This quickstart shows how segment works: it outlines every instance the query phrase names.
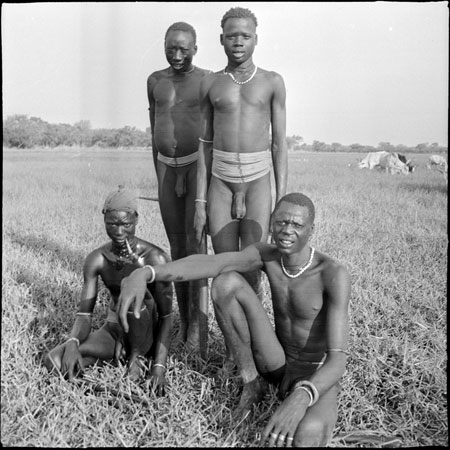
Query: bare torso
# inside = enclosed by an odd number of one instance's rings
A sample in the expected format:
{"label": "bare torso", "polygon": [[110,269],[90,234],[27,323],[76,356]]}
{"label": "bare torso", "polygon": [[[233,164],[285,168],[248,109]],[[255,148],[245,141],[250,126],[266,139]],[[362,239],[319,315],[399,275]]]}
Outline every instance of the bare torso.
{"label": "bare torso", "polygon": [[336,265],[330,258],[316,251],[316,255],[319,259],[319,263],[298,278],[290,279],[284,274],[280,266],[280,256],[277,250],[272,250],[269,257],[265,262],[264,269],[268,276],[270,282],[275,323],[275,328],[278,339],[284,350],[288,361],[311,361],[318,362],[323,358],[326,345],[327,288],[324,278],[325,271],[333,271]]}
{"label": "bare torso", "polygon": [[243,153],[266,151],[270,148],[271,101],[274,94],[274,90],[272,81],[273,73],[258,68],[256,75],[248,84],[240,85],[233,82],[229,75],[223,73],[223,71],[214,74],[208,94],[210,102],[214,110],[214,147],[220,150],[225,151]]}
{"label": "bare torso", "polygon": [[149,89],[150,108],[154,107],[154,122],[152,129],[154,143],[158,152],[168,157],[179,157],[188,155],[198,150],[198,139],[200,135],[200,118],[199,91],[201,79],[210,71],[195,67],[192,73],[171,74],[168,69],[155,72],[149,77],[148,85]]}

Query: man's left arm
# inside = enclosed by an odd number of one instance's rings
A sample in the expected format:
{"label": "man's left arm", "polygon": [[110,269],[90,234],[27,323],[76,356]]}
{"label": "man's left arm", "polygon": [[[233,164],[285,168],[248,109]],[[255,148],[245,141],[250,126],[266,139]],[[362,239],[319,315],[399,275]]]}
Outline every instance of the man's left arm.
{"label": "man's left arm", "polygon": [[347,357],[349,328],[348,315],[348,308],[350,296],[351,285],[349,273],[345,267],[339,264],[333,263],[332,268],[324,273],[324,290],[327,295],[326,339],[327,353],[326,359],[322,367],[310,377],[309,381],[312,382],[317,389],[319,396],[324,393],[340,380],[345,371]]}
{"label": "man's left arm", "polygon": [[271,117],[272,139],[271,148],[275,182],[276,188],[276,202],[285,195],[287,187],[287,155],[286,132],[286,91],[283,79],[279,74],[273,73],[273,83],[274,89],[271,104]]}

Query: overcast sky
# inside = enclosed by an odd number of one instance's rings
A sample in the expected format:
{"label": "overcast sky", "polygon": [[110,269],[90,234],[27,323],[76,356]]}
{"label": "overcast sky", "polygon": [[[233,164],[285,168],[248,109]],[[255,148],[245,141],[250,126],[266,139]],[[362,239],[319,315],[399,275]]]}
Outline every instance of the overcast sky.
{"label": "overcast sky", "polygon": [[2,4],[3,116],[22,114],[39,117],[47,122],[73,124],[80,120],[89,120],[94,128],[118,128],[128,125],[144,130],[149,126],[146,81],[150,73],[168,66],[163,49],[164,34],[169,26],[176,21],[185,21],[193,25],[197,32],[198,53],[194,59],[195,65],[216,71],[225,68],[227,58],[219,41],[221,17],[231,6],[249,7],[258,18],[258,43],[254,55],[256,65],[283,75],[287,92],[287,135],[299,134],[308,143],[318,140],[328,143],[376,145],[381,142],[410,145],[426,142],[447,145],[449,24],[448,2],[235,2],[116,2],[94,3],[42,3]]}

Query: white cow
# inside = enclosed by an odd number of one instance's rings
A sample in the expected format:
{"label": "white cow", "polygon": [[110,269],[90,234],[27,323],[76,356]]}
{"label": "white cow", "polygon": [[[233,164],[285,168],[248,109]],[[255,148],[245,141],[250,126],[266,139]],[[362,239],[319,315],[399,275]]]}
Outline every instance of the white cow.
{"label": "white cow", "polygon": [[372,169],[377,166],[379,165],[381,158],[386,156],[390,153],[386,151],[380,151],[378,152],[371,152],[366,155],[366,157],[359,162],[358,165],[359,168],[365,168]]}
{"label": "white cow", "polygon": [[408,165],[400,160],[397,154],[389,153],[386,155],[381,157],[378,167],[385,170],[387,173],[394,174],[400,174],[408,175],[410,171]]}
{"label": "white cow", "polygon": [[431,155],[428,162],[427,166],[430,170],[433,166],[437,166],[438,168],[442,168],[446,171],[447,171],[448,165],[447,161],[443,156],[439,155]]}

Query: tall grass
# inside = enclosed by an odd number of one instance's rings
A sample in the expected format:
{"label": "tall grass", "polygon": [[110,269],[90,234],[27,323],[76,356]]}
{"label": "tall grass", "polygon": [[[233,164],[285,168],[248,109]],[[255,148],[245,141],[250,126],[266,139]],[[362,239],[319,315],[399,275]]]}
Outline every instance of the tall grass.
{"label": "tall grass", "polygon": [[[94,447],[141,446],[236,447],[257,445],[257,438],[278,402],[275,392],[272,388],[244,424],[231,423],[230,412],[239,401],[240,378],[226,379],[216,375],[226,351],[210,305],[209,320],[209,356],[206,362],[176,346],[171,346],[167,374],[170,387],[165,398],[155,398],[144,386],[131,383],[124,374],[126,368],[109,365],[87,370],[88,381],[70,384],[56,375],[49,375],[41,364],[42,354],[64,340],[71,329],[82,283],[81,267],[87,253],[107,240],[100,211],[106,194],[121,183],[147,197],[156,194],[156,183],[150,151],[105,151],[60,149],[52,151],[3,151],[2,339],[1,344],[1,441],[4,446]],[[354,154],[319,154],[293,153],[289,155],[289,191],[301,191],[312,197],[317,207],[316,227],[312,245],[346,264],[352,276],[350,355],[339,398],[339,416],[331,447],[357,446],[370,447],[448,445],[446,376],[447,186],[441,174],[426,169],[426,155],[414,156],[420,167],[410,176],[395,176],[354,168]],[[141,200],[137,235],[169,250],[157,203]],[[108,295],[102,286],[92,325],[100,327],[106,315]],[[115,395],[100,391],[106,385]],[[270,301],[266,301],[267,311],[271,314]]]}

